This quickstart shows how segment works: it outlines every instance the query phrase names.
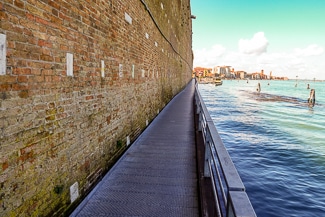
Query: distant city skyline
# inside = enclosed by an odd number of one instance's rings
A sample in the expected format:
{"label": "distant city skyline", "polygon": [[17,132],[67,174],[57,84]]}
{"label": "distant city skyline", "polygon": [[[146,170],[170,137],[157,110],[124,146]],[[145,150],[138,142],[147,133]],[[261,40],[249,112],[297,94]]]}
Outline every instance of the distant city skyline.
{"label": "distant city skyline", "polygon": [[207,0],[203,1],[199,0],[191,0],[191,7],[192,13],[196,18],[193,22],[193,37],[194,67],[213,67],[217,66],[228,65],[237,70],[241,70],[249,72],[257,72],[263,70],[268,75],[271,70],[273,75],[278,76],[285,76],[294,80],[297,76],[301,79],[325,79],[325,30],[323,22],[325,19],[325,1],[319,0],[294,0],[296,1],[286,0],[263,1],[257,0]]}

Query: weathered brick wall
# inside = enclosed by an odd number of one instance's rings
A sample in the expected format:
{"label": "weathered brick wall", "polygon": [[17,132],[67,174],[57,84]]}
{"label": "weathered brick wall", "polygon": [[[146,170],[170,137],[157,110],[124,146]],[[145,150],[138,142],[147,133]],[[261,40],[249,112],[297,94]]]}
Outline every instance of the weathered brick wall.
{"label": "weathered brick wall", "polygon": [[[71,199],[78,194],[81,199],[101,175],[109,168],[116,158],[136,137],[157,114],[191,79],[192,66],[190,4],[190,0],[73,0],[69,1],[57,0],[2,0],[0,4],[0,164],[0,216],[55,216],[64,215],[78,200],[72,203]],[[78,182],[76,193],[69,188]],[[70,54],[74,60],[67,60]]]}

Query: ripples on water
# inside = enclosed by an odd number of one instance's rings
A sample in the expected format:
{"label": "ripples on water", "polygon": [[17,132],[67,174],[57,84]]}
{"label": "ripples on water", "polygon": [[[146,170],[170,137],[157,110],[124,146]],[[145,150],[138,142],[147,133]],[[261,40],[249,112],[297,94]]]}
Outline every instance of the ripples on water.
{"label": "ripples on water", "polygon": [[286,216],[299,217],[314,217],[325,216],[325,82],[310,82],[310,87],[316,89],[316,104],[314,108],[309,108],[306,102],[310,91],[306,89],[307,83],[300,81],[297,88],[294,81],[261,81],[261,94],[257,94],[255,90],[258,81],[225,81],[221,87],[207,84],[199,84],[200,92],[222,139],[237,168],[246,188],[247,193],[258,216],[263,217],[275,216],[280,217]]}

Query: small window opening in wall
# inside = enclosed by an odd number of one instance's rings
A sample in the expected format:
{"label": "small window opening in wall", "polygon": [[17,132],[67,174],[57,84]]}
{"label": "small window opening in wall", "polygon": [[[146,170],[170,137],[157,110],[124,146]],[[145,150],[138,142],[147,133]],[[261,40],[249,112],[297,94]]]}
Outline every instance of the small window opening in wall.
{"label": "small window opening in wall", "polygon": [[0,34],[0,75],[5,75],[6,73],[6,35],[2,34]]}
{"label": "small window opening in wall", "polygon": [[144,77],[145,77],[145,70],[143,69],[140,71],[142,72],[141,76]]}
{"label": "small window opening in wall", "polygon": [[67,72],[67,76],[73,76],[73,54],[69,53],[68,52],[66,56]]}

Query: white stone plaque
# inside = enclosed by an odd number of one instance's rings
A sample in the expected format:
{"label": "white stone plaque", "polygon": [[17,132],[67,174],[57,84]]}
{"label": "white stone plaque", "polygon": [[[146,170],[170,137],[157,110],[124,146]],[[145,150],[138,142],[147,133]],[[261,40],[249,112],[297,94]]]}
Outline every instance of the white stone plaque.
{"label": "white stone plaque", "polygon": [[101,60],[101,77],[105,77],[105,65],[104,60]]}
{"label": "white stone plaque", "polygon": [[73,203],[79,196],[79,191],[78,182],[75,182],[74,184],[70,186],[70,195],[71,203]]}
{"label": "white stone plaque", "polygon": [[132,78],[136,77],[135,76],[134,72],[135,68],[134,64],[133,66],[132,64]]}
{"label": "white stone plaque", "polygon": [[68,52],[66,56],[67,72],[67,76],[73,76],[73,54],[69,53]]}
{"label": "white stone plaque", "polygon": [[130,24],[132,24],[132,19],[130,15],[126,13],[125,14],[125,20]]}
{"label": "white stone plaque", "polygon": [[5,75],[6,73],[6,35],[4,34],[0,34],[0,75]]}
{"label": "white stone plaque", "polygon": [[123,77],[123,65],[121,64],[119,64],[119,77]]}
{"label": "white stone plaque", "polygon": [[127,136],[127,143],[126,143],[128,147],[130,144],[130,138],[131,137]]}

